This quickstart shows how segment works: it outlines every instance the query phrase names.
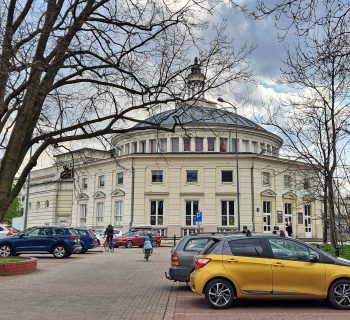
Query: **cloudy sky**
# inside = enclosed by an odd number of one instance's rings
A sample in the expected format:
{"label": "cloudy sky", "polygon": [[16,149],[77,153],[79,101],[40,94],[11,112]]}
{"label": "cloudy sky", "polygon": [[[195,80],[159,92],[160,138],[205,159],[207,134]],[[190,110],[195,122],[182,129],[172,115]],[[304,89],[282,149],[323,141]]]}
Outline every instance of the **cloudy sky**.
{"label": "cloudy sky", "polygon": [[[227,33],[233,38],[233,46],[240,47],[247,43],[256,47],[249,58],[250,66],[254,73],[258,84],[245,84],[241,85],[237,84],[235,90],[241,95],[249,99],[250,103],[242,105],[238,105],[238,113],[256,122],[256,113],[263,113],[262,104],[271,102],[271,98],[286,97],[295,92],[295,90],[282,85],[275,84],[279,76],[284,65],[283,60],[286,55],[286,49],[291,47],[297,42],[292,30],[288,33],[283,41],[278,38],[278,30],[275,25],[274,17],[270,16],[260,20],[254,20],[241,13],[234,11],[230,6],[227,1],[223,1],[221,5],[217,7],[216,14],[209,19],[214,23],[218,23],[225,20],[227,24]],[[238,2],[251,10],[256,9],[257,0],[238,0]],[[227,96],[223,96],[224,100],[233,99],[228,92]],[[265,0],[266,3],[270,2],[274,3],[277,1],[271,0]]]}

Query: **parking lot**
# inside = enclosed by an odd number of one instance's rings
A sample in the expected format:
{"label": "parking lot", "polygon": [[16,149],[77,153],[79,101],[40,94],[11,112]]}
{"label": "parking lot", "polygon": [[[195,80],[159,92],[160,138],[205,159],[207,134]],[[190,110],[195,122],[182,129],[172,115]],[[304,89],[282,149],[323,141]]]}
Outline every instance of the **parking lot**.
{"label": "parking lot", "polygon": [[113,253],[105,253],[99,248],[82,255],[73,255],[67,259],[56,259],[49,255],[38,255],[38,271],[32,274],[0,278],[2,296],[0,302],[0,320],[23,318],[27,320],[36,319],[76,319],[127,320],[131,319],[160,320],[194,320],[225,319],[246,320],[255,319],[259,320],[272,319],[335,319],[340,320],[349,319],[350,313],[346,311],[338,311],[321,302],[276,301],[272,302],[252,301],[244,301],[229,309],[220,311],[209,308],[205,303],[204,298],[193,294],[185,284],[172,283],[163,276],[169,266],[170,260],[170,247],[161,247],[156,249],[149,262],[144,261],[141,249],[137,248],[128,249],[122,248],[118,249]]}

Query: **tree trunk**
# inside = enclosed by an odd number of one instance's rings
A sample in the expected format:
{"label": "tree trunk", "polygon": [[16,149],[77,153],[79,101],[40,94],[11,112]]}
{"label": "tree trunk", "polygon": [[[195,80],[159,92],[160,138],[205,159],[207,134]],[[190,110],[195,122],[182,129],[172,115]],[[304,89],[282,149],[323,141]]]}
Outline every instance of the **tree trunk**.
{"label": "tree trunk", "polygon": [[328,227],[329,223],[328,216],[328,199],[327,197],[328,189],[326,184],[325,187],[323,199],[323,211],[322,215],[323,235],[323,243],[326,244],[327,244],[328,240]]}

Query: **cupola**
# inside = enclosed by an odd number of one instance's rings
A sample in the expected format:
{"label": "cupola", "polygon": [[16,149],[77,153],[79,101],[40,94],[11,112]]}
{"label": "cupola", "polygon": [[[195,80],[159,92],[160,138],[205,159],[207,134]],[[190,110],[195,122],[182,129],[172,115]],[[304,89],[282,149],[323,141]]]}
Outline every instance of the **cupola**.
{"label": "cupola", "polygon": [[194,60],[194,63],[191,68],[191,72],[186,78],[187,85],[188,89],[188,94],[189,96],[193,96],[202,90],[204,86],[205,80],[205,75],[201,72],[201,68],[199,62],[198,64],[198,60],[197,56]]}

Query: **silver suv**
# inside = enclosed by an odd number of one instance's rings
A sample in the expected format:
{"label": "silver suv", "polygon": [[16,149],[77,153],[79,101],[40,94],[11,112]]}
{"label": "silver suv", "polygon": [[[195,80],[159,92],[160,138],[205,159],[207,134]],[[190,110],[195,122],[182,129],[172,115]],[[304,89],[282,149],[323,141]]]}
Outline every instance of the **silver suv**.
{"label": "silver suv", "polygon": [[[214,234],[204,233],[202,234],[197,234],[185,236],[181,239],[178,243],[171,251],[171,266],[168,273],[166,271],[165,276],[170,280],[182,282],[189,282],[190,277],[190,273],[194,270],[194,265],[193,260],[195,255],[197,255],[214,236]],[[216,237],[219,235],[215,235]]]}

